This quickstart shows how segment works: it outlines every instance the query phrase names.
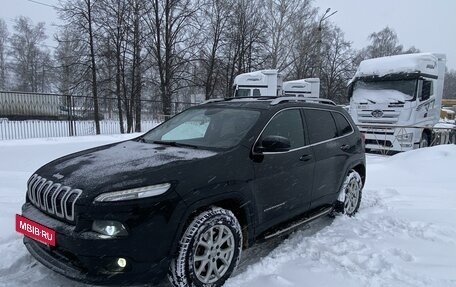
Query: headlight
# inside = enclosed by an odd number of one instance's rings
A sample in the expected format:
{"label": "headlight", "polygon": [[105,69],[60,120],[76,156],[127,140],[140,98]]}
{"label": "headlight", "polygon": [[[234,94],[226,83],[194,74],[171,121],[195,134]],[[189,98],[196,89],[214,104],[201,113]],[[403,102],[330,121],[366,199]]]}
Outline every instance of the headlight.
{"label": "headlight", "polygon": [[167,183],[162,184],[137,188],[119,191],[104,193],[96,197],[95,200],[97,202],[103,202],[122,201],[150,197],[160,195],[166,192],[170,188],[171,184]]}
{"label": "headlight", "polygon": [[411,142],[413,138],[413,133],[409,133],[405,134],[401,134],[396,136],[397,140],[401,142]]}
{"label": "headlight", "polygon": [[92,230],[101,234],[106,235],[111,237],[116,236],[127,236],[128,234],[127,230],[126,229],[122,223],[116,221],[104,220],[95,220],[92,225]]}

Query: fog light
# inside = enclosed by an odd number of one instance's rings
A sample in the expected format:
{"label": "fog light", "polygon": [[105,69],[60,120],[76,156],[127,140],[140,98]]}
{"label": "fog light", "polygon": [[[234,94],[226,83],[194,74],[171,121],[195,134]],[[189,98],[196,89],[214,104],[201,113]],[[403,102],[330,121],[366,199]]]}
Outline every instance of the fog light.
{"label": "fog light", "polygon": [[413,133],[408,133],[404,134],[401,134],[396,136],[396,139],[400,142],[411,142],[413,139]]}
{"label": "fog light", "polygon": [[127,262],[125,258],[118,258],[117,263],[118,266],[122,268],[125,268],[127,264]]}

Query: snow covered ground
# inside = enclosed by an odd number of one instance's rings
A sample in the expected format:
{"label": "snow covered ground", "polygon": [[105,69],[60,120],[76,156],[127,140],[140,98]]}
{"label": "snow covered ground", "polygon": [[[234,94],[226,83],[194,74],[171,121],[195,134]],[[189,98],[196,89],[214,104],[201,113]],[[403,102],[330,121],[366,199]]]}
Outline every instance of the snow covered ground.
{"label": "snow covered ground", "polygon": [[[226,286],[395,286],[456,286],[456,145],[446,145],[408,152],[389,157],[368,155],[367,180],[359,213],[353,219],[341,216],[334,219],[322,218],[295,232],[286,239],[277,238],[255,246],[244,252],[241,265],[237,273],[227,282]],[[20,236],[14,232],[14,215],[20,212],[20,207],[24,200],[26,181],[34,170],[54,158],[75,151],[128,138],[136,135],[115,135],[69,138],[37,139],[10,141],[0,141],[0,286],[83,286],[50,271],[38,263],[27,253]]]}

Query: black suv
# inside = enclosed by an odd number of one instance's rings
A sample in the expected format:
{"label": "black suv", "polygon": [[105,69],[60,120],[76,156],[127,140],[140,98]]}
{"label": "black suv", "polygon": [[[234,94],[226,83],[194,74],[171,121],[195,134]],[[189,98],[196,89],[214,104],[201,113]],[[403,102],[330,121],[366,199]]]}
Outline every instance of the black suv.
{"label": "black suv", "polygon": [[363,138],[345,110],[325,102],[309,102],[295,98],[282,97],[278,98],[237,98],[211,102],[187,109],[138,138],[74,153],[55,160],[40,168],[28,181],[27,199],[22,209],[22,217],[55,231],[55,243],[46,245],[25,235],[24,243],[31,254],[45,266],[72,279],[99,284],[121,284],[154,283],[167,275],[174,286],[221,286],[232,273],[239,261],[242,249],[261,239],[266,239],[289,231],[306,222],[335,211],[354,215],[360,204],[362,187],[365,180],[365,159]]}

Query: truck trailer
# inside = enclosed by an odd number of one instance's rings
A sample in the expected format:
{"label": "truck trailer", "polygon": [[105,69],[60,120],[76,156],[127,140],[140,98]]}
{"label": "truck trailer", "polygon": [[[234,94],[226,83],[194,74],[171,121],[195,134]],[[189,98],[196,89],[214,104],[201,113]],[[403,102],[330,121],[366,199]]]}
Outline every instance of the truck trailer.
{"label": "truck trailer", "polygon": [[27,120],[31,119],[48,120],[56,120],[60,118],[62,114],[61,107],[64,97],[53,94],[46,94],[22,92],[10,92],[0,91],[0,118],[12,120]]}
{"label": "truck trailer", "polygon": [[249,97],[272,96],[283,96],[283,75],[277,70],[270,69],[272,70],[263,70],[240,74],[235,77],[233,85],[234,93],[234,97]]}
{"label": "truck trailer", "polygon": [[293,96],[309,98],[319,98],[320,90],[320,78],[307,78],[303,79],[295,80],[283,82],[283,88],[285,96]]}
{"label": "truck trailer", "polygon": [[233,85],[234,97],[249,97],[272,96],[287,96],[311,98],[319,98],[320,86],[320,82],[319,78],[308,78],[283,82],[283,75],[278,70],[271,69],[267,70],[263,70],[240,74],[235,77]]}

